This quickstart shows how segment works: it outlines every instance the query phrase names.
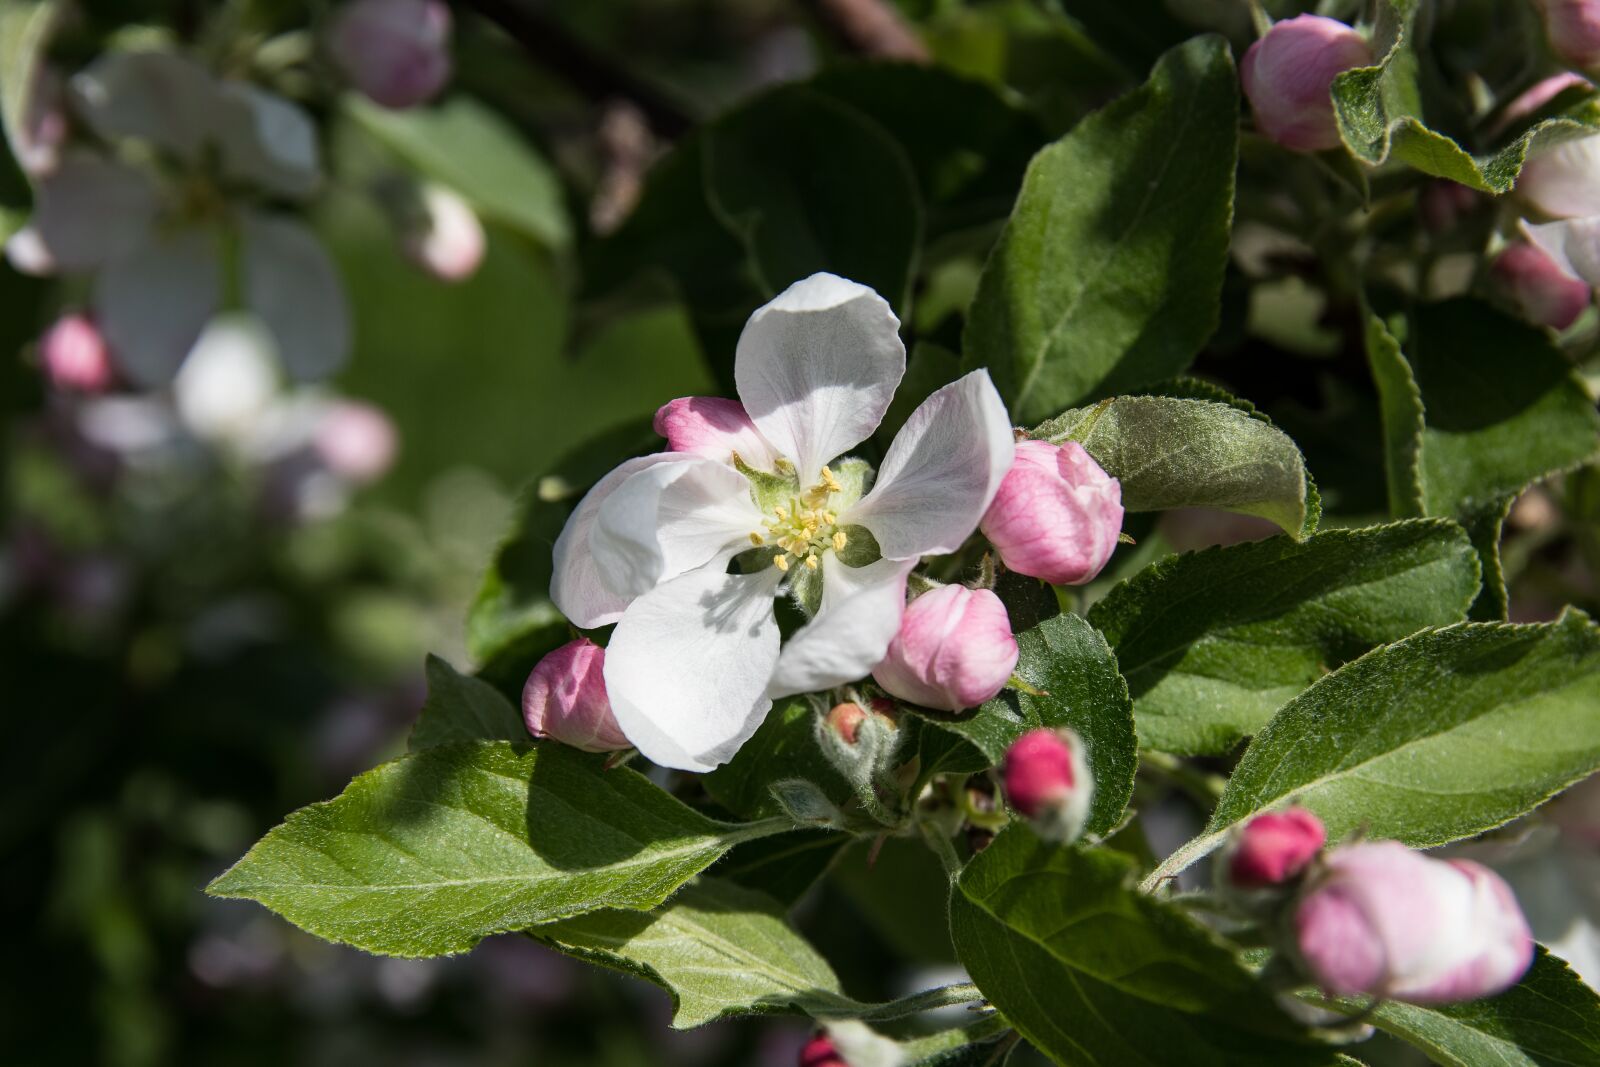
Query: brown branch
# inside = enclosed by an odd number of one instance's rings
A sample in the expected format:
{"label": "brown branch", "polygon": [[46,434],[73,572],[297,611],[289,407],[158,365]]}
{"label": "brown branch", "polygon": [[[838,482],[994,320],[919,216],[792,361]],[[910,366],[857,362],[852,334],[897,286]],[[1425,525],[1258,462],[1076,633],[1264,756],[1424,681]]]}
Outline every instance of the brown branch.
{"label": "brown branch", "polygon": [[929,64],[931,56],[926,46],[892,5],[884,0],[802,0],[803,6],[846,47],[866,57]]}

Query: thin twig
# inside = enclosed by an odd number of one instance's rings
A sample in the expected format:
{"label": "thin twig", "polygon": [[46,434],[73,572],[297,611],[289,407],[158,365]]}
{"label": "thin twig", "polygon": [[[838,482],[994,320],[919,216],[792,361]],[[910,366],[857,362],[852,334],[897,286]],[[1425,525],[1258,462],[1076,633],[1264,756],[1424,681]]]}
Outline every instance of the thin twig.
{"label": "thin twig", "polygon": [[803,6],[846,47],[859,54],[871,58],[929,64],[931,56],[927,48],[892,5],[881,0],[802,0]]}

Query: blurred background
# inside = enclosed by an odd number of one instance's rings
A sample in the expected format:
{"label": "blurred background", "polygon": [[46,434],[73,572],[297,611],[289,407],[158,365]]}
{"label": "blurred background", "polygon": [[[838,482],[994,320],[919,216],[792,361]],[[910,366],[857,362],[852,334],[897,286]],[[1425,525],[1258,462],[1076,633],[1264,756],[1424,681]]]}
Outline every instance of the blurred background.
{"label": "blurred background", "polygon": [[[12,920],[0,1007],[5,1063],[538,1065],[792,1065],[807,1031],[799,1020],[754,1020],[674,1034],[664,993],[507,936],[455,960],[383,960],[317,941],[251,904],[206,899],[199,889],[291,809],[337,794],[352,776],[403,750],[431,651],[514,692],[560,622],[533,620],[483,575],[514,521],[650,443],[649,416],[670,398],[724,389],[737,329],[757,302],[750,277],[808,241],[847,243],[865,273],[895,258],[913,302],[913,395],[951,376],[965,306],[1032,151],[1137,82],[1163,48],[1205,28],[1249,42],[1246,5],[1225,0],[1130,0],[1124,3],[790,0],[502,0],[426,5],[449,23],[404,44],[448,56],[446,72],[396,87],[343,37],[352,4],[268,0],[36,3],[0,2],[0,91],[11,149],[0,188],[8,261],[0,267],[0,768],[0,901]],[[249,284],[201,317],[165,371],[134,362],[140,323],[113,323],[109,280],[68,260],[47,216],[88,212],[63,179],[84,150],[153,172],[190,221],[243,204],[307,223],[337,280],[320,324],[259,302]],[[1241,235],[1222,326],[1196,369],[1271,412],[1303,446],[1336,523],[1384,512],[1377,420],[1350,296],[1291,217]],[[293,103],[315,128],[315,193],[250,190],[94,104],[93,84],[127,100],[145,91],[96,63],[126,46],[190,55],[221,82],[249,82]],[[869,869],[863,849],[851,848],[798,904],[799,922],[859,998],[883,998],[957,978],[939,911],[920,915],[897,889],[942,877],[916,845],[893,842]],[[1527,493],[1510,511],[1504,555],[1514,618],[1550,618],[1564,601],[1595,610],[1600,479],[1588,468]],[[1130,516],[1135,539],[1087,597],[1165,552],[1268,535],[1237,516]],[[341,340],[334,373],[296,374],[290,338],[319,324]],[[1255,146],[1262,179],[1241,179],[1242,215],[1285,166]],[[1395,248],[1414,252],[1428,190],[1412,190]],[[1593,901],[1566,894],[1557,920],[1591,940]],[[133,301],[160,325],[184,316],[154,289]],[[1452,4],[1486,36],[1496,4]],[[1178,803],[1166,818],[1175,843],[1198,816]],[[1593,312],[1567,336],[1592,354]],[[1492,211],[1471,197],[1442,205],[1467,217]],[[754,199],[775,231],[741,224]],[[774,173],[792,180],[776,203],[762,199]],[[504,551],[549,552],[537,535]],[[1472,256],[1438,238],[1437,258]]]}

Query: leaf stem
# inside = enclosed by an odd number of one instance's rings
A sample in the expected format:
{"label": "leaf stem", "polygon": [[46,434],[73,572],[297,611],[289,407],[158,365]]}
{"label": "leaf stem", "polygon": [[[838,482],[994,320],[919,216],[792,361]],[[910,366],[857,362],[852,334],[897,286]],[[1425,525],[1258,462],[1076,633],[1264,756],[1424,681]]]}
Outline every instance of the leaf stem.
{"label": "leaf stem", "polygon": [[962,865],[950,840],[931,821],[924,819],[918,819],[917,824],[926,842],[940,860],[948,877],[953,882],[962,869]]}
{"label": "leaf stem", "polygon": [[1151,873],[1140,885],[1141,892],[1153,893],[1164,883],[1173,878],[1195,862],[1209,854],[1221,845],[1226,834],[1219,832],[1198,836],[1176,850]]}
{"label": "leaf stem", "polygon": [[1219,775],[1202,771],[1192,766],[1179,757],[1159,751],[1145,750],[1140,753],[1142,763],[1194,797],[1208,811],[1216,805],[1226,786],[1226,779]]}
{"label": "leaf stem", "polygon": [[866,1021],[878,1022],[895,1020],[926,1011],[982,1001],[986,999],[975,984],[959,983],[923,991],[865,1009],[853,1017]]}

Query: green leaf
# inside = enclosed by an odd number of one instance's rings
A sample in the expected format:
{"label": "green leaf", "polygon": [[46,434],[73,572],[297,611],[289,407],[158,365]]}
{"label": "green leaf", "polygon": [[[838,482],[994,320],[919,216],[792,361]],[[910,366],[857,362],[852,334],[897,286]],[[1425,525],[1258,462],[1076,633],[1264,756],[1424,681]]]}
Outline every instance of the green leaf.
{"label": "green leaf", "polygon": [[1422,633],[1378,649],[1325,677],[1287,704],[1246,749],[1203,835],[1180,848],[1149,880],[1152,884],[1219,846],[1230,828],[1264,809],[1292,802],[1317,812],[1335,841],[1356,830],[1426,848],[1483,832],[1528,812],[1561,789],[1600,768],[1600,630],[1584,614],[1569,610],[1559,621],[1543,624],[1468,623]]}
{"label": "green leaf", "polygon": [[1479,556],[1483,578],[1482,587],[1469,612],[1469,617],[1474,621],[1505,621],[1509,614],[1509,598],[1501,556],[1500,545],[1504,523],[1516,498],[1509,495],[1500,500],[1492,502],[1466,515],[1462,521]]}
{"label": "green leaf", "polygon": [[1059,1064],[1146,1067],[1182,1062],[1187,1067],[1332,1063],[1333,1051],[1303,1045],[1304,1035],[1235,956],[1230,946],[1176,907],[1133,889],[1134,861],[1113,851],[1047,847],[1023,827],[1010,827],[967,865],[951,895],[951,928],[960,959],[984,994],[1030,1042]]}
{"label": "green leaf", "polygon": [[1268,422],[1232,405],[1205,400],[1157,396],[1124,396],[1069,411],[1036,427],[1029,436],[1054,442],[1077,440],[1106,471],[1120,480],[1124,507],[1133,512],[1187,507],[1210,507],[1266,518],[1297,538],[1313,523],[1305,461],[1292,440]]}
{"label": "green leaf", "polygon": [[1459,515],[1496,502],[1538,480],[1579,465],[1600,452],[1600,414],[1566,358],[1544,330],[1522,322],[1486,304],[1466,298],[1416,308],[1405,348],[1419,389],[1426,423],[1422,445],[1422,482],[1428,514]]}
{"label": "green leaf", "polygon": [[1410,46],[1412,23],[1419,6],[1418,0],[1379,0],[1373,47],[1384,56],[1379,65],[1346,71],[1334,79],[1331,92],[1341,136],[1353,155],[1375,167],[1393,158],[1427,174],[1455,181],[1483,192],[1502,194],[1512,189],[1525,161],[1542,148],[1592,133],[1600,126],[1600,104],[1592,100],[1562,116],[1539,122],[1490,155],[1472,155],[1455,140],[1426,126],[1417,84],[1417,58]]}
{"label": "green leaf", "polygon": [[29,98],[60,9],[55,0],[0,0],[0,125],[10,152],[0,152],[0,243],[7,239],[22,226],[32,201],[29,183],[15,159],[16,147],[23,136]]}
{"label": "green leaf", "polygon": [[766,894],[787,907],[792,907],[829,868],[837,856],[852,840],[848,835],[829,830],[800,829],[737,845],[717,867],[718,877]]}
{"label": "green leaf", "polygon": [[1448,520],[1415,520],[1366,529],[1327,531],[1301,542],[1280,538],[1170,557],[1138,573],[1096,604],[1088,617],[1112,645],[1133,697],[1141,742],[1148,748],[1183,754],[1222,754],[1264,725],[1280,706],[1326,672],[1380,644],[1394,641],[1427,627],[1463,621],[1479,586],[1478,560],[1464,529]]}
{"label": "green leaf", "polygon": [[1033,422],[1069,404],[1158,381],[1184,368],[1217,326],[1228,242],[1237,154],[1238,85],[1227,44],[1218,37],[1194,38],[1163,56],[1147,84],[1093,115],[1033,159],[1012,215],[983,273],[963,339],[965,364],[989,368],[1016,421]]}
{"label": "green leaf", "polygon": [[1366,355],[1377,390],[1382,424],[1386,478],[1390,515],[1396,518],[1410,518],[1426,514],[1426,497],[1421,456],[1426,425],[1421,393],[1398,342],[1383,320],[1369,311],[1366,315],[1365,340]]}
{"label": "green leaf", "polygon": [[346,96],[344,105],[351,117],[427,177],[449,186],[471,202],[479,213],[556,250],[564,249],[573,239],[562,188],[556,171],[529,142],[498,115],[466,96],[458,95],[435,107],[394,110],[382,108],[353,93]]}
{"label": "green leaf", "polygon": [[692,1028],[725,1016],[798,1010],[819,1015],[855,1015],[867,1007],[844,996],[837,978],[825,960],[788,924],[778,903],[765,896],[717,878],[701,878],[682,889],[667,905],[654,912],[603,910],[531,929],[529,935],[571,955],[641,977],[666,989],[674,1004],[673,1027]]}
{"label": "green leaf", "polygon": [[483,937],[606,907],[651,909],[736,844],[785,829],[784,824],[729,825],[696,813],[630,770],[601,771],[601,759],[559,746],[493,742],[423,749],[357,777],[338,798],[293,813],[207,888],[214,896],[257,900],[312,934],[384,955],[428,956],[467,951]]}
{"label": "green leaf", "polygon": [[1117,668],[1117,661],[1102,635],[1076,614],[1060,614],[1018,635],[1020,655],[1015,675],[1043,695],[1008,690],[962,718],[925,713],[932,722],[969,742],[992,765],[999,763],[1009,745],[1029,729],[1069,726],[1083,738],[1096,789],[1086,829],[1094,833],[1106,833],[1119,822],[1131,796],[1136,771],[1138,742],[1127,686]]}
{"label": "green leaf", "polygon": [[411,751],[452,743],[499,740],[525,742],[529,740],[528,732],[519,710],[493,686],[479,679],[458,673],[443,659],[429,654],[425,670],[429,693],[407,742]]}
{"label": "green leaf", "polygon": [[815,738],[815,715],[807,698],[796,696],[776,703],[755,733],[727,763],[700,777],[701,783],[715,801],[733,813],[746,818],[775,817],[783,810],[769,792],[770,784],[781,779],[803,779],[820,787],[825,795],[837,805],[844,805],[854,796],[850,785],[826,758]]}
{"label": "green leaf", "polygon": [[1600,1063],[1600,997],[1561,960],[1539,947],[1532,968],[1517,986],[1499,996],[1456,1004],[1427,1007],[1396,1002],[1385,1003],[1372,1013],[1371,1020],[1380,1028],[1420,1048],[1432,1061],[1445,1067],[1479,1067],[1489,1063],[1502,1067],[1560,1067]]}

